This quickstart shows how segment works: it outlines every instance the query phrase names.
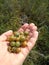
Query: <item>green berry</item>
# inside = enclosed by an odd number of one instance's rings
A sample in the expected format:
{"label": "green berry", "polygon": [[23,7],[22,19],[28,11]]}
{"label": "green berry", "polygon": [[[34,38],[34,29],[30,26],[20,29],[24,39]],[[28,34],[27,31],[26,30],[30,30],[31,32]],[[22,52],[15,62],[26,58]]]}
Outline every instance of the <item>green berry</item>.
{"label": "green berry", "polygon": [[28,36],[26,35],[29,35],[29,32],[26,31],[25,30],[24,35]]}
{"label": "green berry", "polygon": [[12,52],[15,53],[16,51],[16,47],[12,47]]}
{"label": "green berry", "polygon": [[13,34],[17,37],[19,37],[19,32],[16,32]]}
{"label": "green berry", "polygon": [[16,47],[20,47],[21,43],[20,45],[20,42],[17,41],[15,45]]}
{"label": "green berry", "polygon": [[26,41],[25,40],[25,36],[20,36],[20,42]]}
{"label": "green berry", "polygon": [[13,34],[9,39],[9,40],[13,41],[17,39],[16,38]]}
{"label": "green berry", "polygon": [[20,31],[20,35],[23,35],[25,33],[21,32]]}
{"label": "green berry", "polygon": [[11,42],[10,45],[10,46],[14,47],[16,43],[15,42]]}

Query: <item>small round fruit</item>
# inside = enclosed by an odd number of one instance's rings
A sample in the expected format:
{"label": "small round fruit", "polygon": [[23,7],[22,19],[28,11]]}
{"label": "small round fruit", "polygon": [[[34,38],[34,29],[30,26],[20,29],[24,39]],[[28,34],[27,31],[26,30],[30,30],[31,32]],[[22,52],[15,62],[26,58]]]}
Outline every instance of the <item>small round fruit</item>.
{"label": "small round fruit", "polygon": [[25,40],[25,36],[21,35],[23,36],[20,36],[20,42],[26,41]]}
{"label": "small round fruit", "polygon": [[12,52],[12,47],[8,46],[8,51],[11,52]]}
{"label": "small round fruit", "polygon": [[13,47],[14,47],[16,43],[13,41],[14,42],[10,42],[10,46]]}
{"label": "small round fruit", "polygon": [[19,35],[19,32],[14,32],[14,35],[17,37],[19,37],[20,33]]}
{"label": "small round fruit", "polygon": [[16,51],[16,47],[12,47],[12,52],[15,53]]}
{"label": "small round fruit", "polygon": [[29,32],[26,31],[25,30],[24,35],[28,36],[26,35],[29,35]]}
{"label": "small round fruit", "polygon": [[13,35],[9,37],[8,40],[8,41],[12,41],[16,40],[16,37]]}
{"label": "small round fruit", "polygon": [[13,39],[13,37],[11,36],[7,38],[8,41],[12,41]]}
{"label": "small round fruit", "polygon": [[20,45],[20,42],[17,41],[15,45],[16,47],[20,47],[21,43]]}
{"label": "small round fruit", "polygon": [[28,46],[27,45],[27,41],[24,41],[21,46],[24,47]]}
{"label": "small round fruit", "polygon": [[19,41],[20,37],[18,37],[17,36],[16,41]]}
{"label": "small round fruit", "polygon": [[21,32],[20,31],[20,35],[23,35],[25,33]]}
{"label": "small round fruit", "polygon": [[21,52],[21,48],[16,48],[16,53],[17,53]]}

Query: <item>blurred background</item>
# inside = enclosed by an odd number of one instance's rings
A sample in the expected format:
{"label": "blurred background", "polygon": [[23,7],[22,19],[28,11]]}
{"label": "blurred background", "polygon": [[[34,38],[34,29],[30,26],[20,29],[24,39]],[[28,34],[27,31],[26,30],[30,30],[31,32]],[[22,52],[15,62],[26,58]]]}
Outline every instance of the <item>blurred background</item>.
{"label": "blurred background", "polygon": [[49,65],[49,0],[0,0],[0,34],[1,34],[9,30],[13,30],[14,31],[19,29],[19,27],[25,23],[35,23],[36,26],[37,24],[39,35],[38,41],[35,43],[37,43],[34,47],[30,52],[30,53],[26,59],[23,65]]}

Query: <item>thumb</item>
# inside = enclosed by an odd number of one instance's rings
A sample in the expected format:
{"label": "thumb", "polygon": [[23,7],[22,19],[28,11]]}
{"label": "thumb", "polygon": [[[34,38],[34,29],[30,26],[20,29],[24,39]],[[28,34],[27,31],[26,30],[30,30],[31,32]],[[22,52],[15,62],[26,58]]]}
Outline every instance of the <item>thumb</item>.
{"label": "thumb", "polygon": [[13,32],[14,31],[10,30],[6,32],[1,35],[0,36],[0,41],[4,41],[8,38],[7,37],[13,34]]}

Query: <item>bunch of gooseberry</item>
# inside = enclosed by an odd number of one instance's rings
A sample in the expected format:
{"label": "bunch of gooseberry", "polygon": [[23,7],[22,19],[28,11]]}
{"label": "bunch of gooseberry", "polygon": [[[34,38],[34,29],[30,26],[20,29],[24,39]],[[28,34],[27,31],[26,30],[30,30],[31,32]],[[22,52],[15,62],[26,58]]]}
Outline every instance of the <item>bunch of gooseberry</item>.
{"label": "bunch of gooseberry", "polygon": [[15,32],[17,31],[13,32],[13,36],[12,34],[7,40],[9,41],[8,47],[8,51],[12,53],[17,53],[21,52],[21,47],[23,47],[23,48],[27,46],[27,43],[29,39],[29,32],[25,31],[26,32]]}

